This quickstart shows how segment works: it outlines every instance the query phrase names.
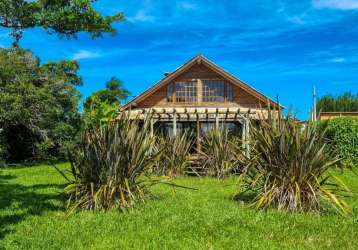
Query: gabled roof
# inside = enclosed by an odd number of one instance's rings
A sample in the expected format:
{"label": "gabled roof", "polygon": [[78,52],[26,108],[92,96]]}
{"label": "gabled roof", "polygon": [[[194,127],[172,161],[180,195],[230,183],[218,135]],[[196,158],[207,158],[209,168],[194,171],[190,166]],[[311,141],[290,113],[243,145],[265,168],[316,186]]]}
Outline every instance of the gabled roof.
{"label": "gabled roof", "polygon": [[[162,87],[171,82],[181,74],[185,72],[190,69],[193,65],[198,64],[202,64],[206,66],[213,71],[220,75],[225,79],[235,85],[236,85],[260,100],[265,103],[269,100],[270,104],[274,105],[278,107],[279,104],[274,101],[265,95],[253,88],[243,81],[237,78],[220,67],[205,57],[203,55],[199,54],[178,68],[173,72],[167,75],[162,79],[146,90],[141,94],[123,106],[120,110],[124,110],[132,105],[138,103],[146,98]],[[282,109],[284,107],[280,105]]]}

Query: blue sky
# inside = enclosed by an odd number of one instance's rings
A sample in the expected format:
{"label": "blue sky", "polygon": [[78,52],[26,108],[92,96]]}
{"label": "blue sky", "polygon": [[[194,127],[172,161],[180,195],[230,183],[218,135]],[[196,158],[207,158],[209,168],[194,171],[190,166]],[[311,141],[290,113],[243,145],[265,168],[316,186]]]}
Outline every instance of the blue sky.
{"label": "blue sky", "polygon": [[[99,89],[103,88],[106,81],[112,76],[120,78],[133,95],[137,95],[161,78],[164,72],[173,70],[194,56],[200,53],[270,97],[275,98],[277,94],[285,107],[292,106],[297,115],[303,119],[307,117],[312,101],[312,87],[316,86],[318,95],[337,94],[347,91],[358,92],[358,0],[311,0],[291,1],[275,0],[271,1],[203,0],[182,0],[178,1],[144,0],[119,1],[115,0],[99,0],[94,6],[104,14],[113,14],[119,11],[124,11],[128,21],[114,25],[119,31],[117,36],[106,35],[101,39],[91,40],[87,34],[81,34],[78,40],[59,39],[56,35],[49,35],[39,29],[27,30],[21,42],[22,47],[31,49],[43,62],[65,59],[76,59],[80,61],[81,68],[80,73],[84,80],[84,86],[80,88],[84,97]],[[6,30],[0,29],[0,47],[6,47],[10,45]]]}

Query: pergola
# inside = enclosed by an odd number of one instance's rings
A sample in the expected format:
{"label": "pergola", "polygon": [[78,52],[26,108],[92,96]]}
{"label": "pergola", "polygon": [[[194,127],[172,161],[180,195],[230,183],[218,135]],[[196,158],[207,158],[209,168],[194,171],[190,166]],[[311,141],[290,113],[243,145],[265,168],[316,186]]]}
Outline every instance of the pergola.
{"label": "pergola", "polygon": [[248,140],[249,136],[250,120],[255,119],[262,119],[262,117],[267,117],[267,113],[261,109],[256,109],[237,107],[218,108],[218,107],[156,107],[152,108],[144,108],[121,111],[128,114],[131,119],[143,119],[150,118],[150,124],[151,136],[154,132],[154,123],[160,121],[173,123],[173,136],[177,135],[177,122],[196,122],[197,136],[198,141],[197,146],[200,151],[200,141],[199,137],[200,133],[200,122],[214,122],[216,128],[220,128],[220,123],[225,122],[239,122],[242,126],[242,139],[244,143],[244,148],[247,155],[249,152]]}

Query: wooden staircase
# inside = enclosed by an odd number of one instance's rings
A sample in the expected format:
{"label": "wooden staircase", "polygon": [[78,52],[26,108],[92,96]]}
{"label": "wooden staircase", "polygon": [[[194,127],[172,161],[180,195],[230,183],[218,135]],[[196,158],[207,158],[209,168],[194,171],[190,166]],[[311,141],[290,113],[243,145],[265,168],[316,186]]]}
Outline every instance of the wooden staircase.
{"label": "wooden staircase", "polygon": [[187,169],[186,174],[190,176],[204,176],[207,174],[207,170],[203,167],[203,157],[202,157],[198,154],[192,154],[190,157],[190,164],[188,168]]}

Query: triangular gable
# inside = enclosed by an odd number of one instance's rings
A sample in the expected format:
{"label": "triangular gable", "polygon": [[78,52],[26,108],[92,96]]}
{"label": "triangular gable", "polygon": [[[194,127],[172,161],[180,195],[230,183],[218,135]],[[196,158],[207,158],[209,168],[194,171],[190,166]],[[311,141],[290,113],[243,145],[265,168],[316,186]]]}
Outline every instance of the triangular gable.
{"label": "triangular gable", "polygon": [[[176,79],[179,76],[187,71],[196,64],[202,64],[207,67],[214,72],[221,76],[226,80],[237,86],[258,99],[259,100],[264,103],[270,102],[271,105],[280,106],[276,102],[271,99],[250,86],[241,80],[237,78],[209,60],[202,55],[198,55],[190,60],[186,63],[178,68],[173,72],[167,75],[161,80],[122,107],[121,110],[124,110],[128,108],[132,105],[140,102],[154,93],[162,87]],[[281,109],[284,107],[280,105]]]}

